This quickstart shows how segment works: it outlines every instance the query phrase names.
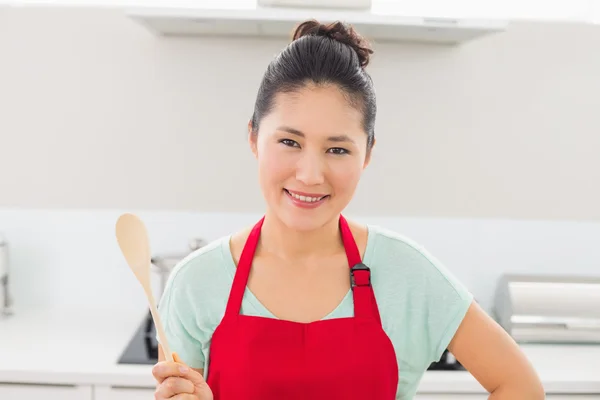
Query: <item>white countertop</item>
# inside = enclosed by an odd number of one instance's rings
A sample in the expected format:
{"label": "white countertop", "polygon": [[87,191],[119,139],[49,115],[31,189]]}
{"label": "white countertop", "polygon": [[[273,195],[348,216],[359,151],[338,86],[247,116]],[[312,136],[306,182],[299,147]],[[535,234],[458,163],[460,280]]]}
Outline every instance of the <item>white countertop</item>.
{"label": "white countertop", "polygon": [[[147,316],[147,311],[133,312],[98,310],[71,310],[67,311],[33,310],[17,310],[13,316],[6,319],[0,319],[0,382],[129,386],[154,388],[155,383],[151,373],[151,365],[134,366],[117,364],[118,359],[141,322]],[[600,393],[600,346],[550,345],[528,345],[522,347],[538,372],[548,393],[556,392],[569,393]],[[427,371],[422,380],[419,391],[444,393],[461,392],[483,392],[482,388],[468,372],[446,371]]]}
{"label": "white countertop", "polygon": [[142,310],[138,313],[118,311],[113,312],[105,310],[74,310],[17,310],[14,315],[6,319],[0,319],[0,382],[19,382],[57,384],[98,384],[154,387],[154,382],[150,365],[117,365],[118,359],[147,313]]}

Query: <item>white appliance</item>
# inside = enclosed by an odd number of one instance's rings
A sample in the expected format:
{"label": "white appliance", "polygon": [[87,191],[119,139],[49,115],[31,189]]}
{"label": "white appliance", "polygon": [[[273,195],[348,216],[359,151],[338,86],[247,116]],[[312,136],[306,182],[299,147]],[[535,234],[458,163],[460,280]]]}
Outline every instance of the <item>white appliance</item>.
{"label": "white appliance", "polygon": [[518,342],[543,343],[600,343],[600,276],[503,275],[497,285],[493,312],[499,324]]}
{"label": "white appliance", "polygon": [[10,315],[11,313],[11,300],[9,290],[9,267],[8,246],[8,242],[0,234],[0,317]]}
{"label": "white appliance", "polygon": [[369,10],[371,7],[371,0],[257,0],[257,4],[260,6],[291,7],[299,7],[319,9],[320,8],[345,9],[358,9]]}

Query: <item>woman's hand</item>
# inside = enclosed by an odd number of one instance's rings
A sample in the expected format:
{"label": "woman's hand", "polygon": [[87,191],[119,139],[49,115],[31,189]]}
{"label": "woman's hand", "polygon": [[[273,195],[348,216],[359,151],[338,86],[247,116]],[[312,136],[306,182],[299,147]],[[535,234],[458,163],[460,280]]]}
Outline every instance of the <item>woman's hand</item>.
{"label": "woman's hand", "polygon": [[174,354],[174,362],[160,361],[153,367],[152,373],[158,384],[155,393],[155,400],[213,400],[213,395],[208,385],[201,374],[183,363],[175,352]]}

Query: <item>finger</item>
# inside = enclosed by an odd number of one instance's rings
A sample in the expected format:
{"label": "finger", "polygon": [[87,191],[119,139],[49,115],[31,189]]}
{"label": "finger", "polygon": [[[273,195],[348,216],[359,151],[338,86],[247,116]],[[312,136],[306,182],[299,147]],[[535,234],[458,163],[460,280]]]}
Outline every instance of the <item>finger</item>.
{"label": "finger", "polygon": [[198,372],[189,367],[184,365],[180,367],[180,371],[182,371],[182,377],[192,382],[195,386],[200,387],[206,384],[206,383],[203,376]]}
{"label": "finger", "polygon": [[195,388],[194,384],[190,381],[186,379],[177,377],[169,377],[163,381],[163,383],[159,385],[156,391],[157,398],[171,399],[170,398],[179,394],[192,394],[195,392]]}
{"label": "finger", "polygon": [[184,377],[186,373],[189,373],[189,367],[178,363],[165,361],[162,361],[155,364],[152,369],[152,374],[160,385],[166,378],[171,377]]}
{"label": "finger", "polygon": [[194,395],[186,394],[179,394],[167,400],[198,400],[198,397]]}
{"label": "finger", "polygon": [[201,374],[187,366],[182,364],[167,362],[159,362],[153,367],[152,372],[159,385],[166,379],[170,377],[177,377],[184,378],[190,381],[196,386],[200,387],[206,384],[205,380]]}

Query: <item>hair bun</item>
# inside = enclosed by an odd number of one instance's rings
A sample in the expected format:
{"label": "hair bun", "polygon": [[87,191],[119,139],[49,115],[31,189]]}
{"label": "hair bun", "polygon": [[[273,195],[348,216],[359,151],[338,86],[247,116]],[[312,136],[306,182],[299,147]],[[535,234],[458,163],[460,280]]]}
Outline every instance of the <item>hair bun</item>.
{"label": "hair bun", "polygon": [[355,31],[351,25],[342,23],[341,21],[337,21],[330,24],[323,24],[313,19],[302,22],[297,27],[293,35],[293,41],[302,37],[311,35],[316,36],[324,36],[345,44],[354,49],[358,56],[360,66],[364,69],[368,64],[370,60],[370,55],[374,53],[369,43],[359,34]]}

